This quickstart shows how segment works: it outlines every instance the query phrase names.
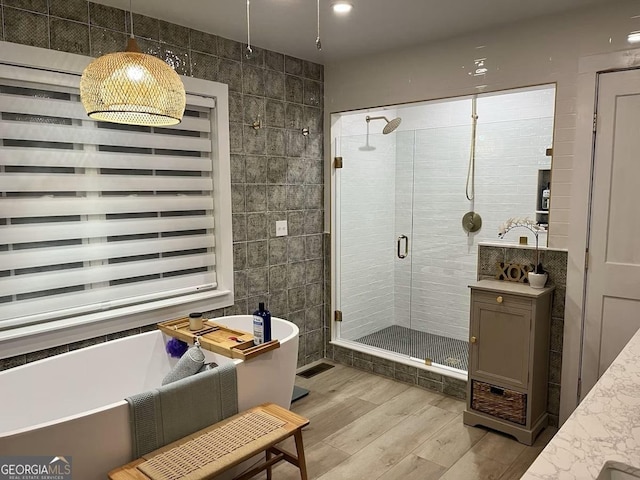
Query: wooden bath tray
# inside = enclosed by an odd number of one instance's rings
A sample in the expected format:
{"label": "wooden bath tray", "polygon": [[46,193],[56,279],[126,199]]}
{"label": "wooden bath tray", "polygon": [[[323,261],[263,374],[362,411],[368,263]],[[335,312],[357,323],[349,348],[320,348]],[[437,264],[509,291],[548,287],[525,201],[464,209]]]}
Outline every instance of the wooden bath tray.
{"label": "wooden bath tray", "polygon": [[263,353],[279,348],[280,344],[278,340],[272,340],[263,344],[255,345],[253,335],[243,331],[232,329],[224,325],[211,321],[205,321],[201,330],[193,331],[189,329],[189,319],[187,317],[158,323],[158,328],[164,333],[192,345],[198,336],[202,348],[231,358],[249,360]]}

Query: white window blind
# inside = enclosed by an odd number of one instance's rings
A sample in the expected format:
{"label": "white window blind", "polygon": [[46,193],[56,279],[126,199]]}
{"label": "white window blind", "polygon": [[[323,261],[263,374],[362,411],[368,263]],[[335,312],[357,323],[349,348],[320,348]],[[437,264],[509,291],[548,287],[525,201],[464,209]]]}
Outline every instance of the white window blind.
{"label": "white window blind", "polygon": [[0,80],[0,329],[4,329],[216,289],[213,183],[213,163],[215,141],[211,122],[213,100],[200,98],[195,105],[188,105],[183,122],[172,128],[149,128],[95,122],[88,119],[80,102],[78,90],[68,86]]}

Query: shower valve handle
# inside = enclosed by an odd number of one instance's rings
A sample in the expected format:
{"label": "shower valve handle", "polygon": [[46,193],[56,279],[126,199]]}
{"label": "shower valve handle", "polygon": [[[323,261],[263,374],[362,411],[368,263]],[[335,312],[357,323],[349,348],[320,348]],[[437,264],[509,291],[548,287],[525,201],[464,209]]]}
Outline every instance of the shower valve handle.
{"label": "shower valve handle", "polygon": [[[402,235],[398,237],[397,242],[397,254],[398,258],[403,259],[407,257],[408,255],[409,241],[407,236],[406,235]],[[401,245],[403,239],[405,242],[404,253],[401,253]]]}

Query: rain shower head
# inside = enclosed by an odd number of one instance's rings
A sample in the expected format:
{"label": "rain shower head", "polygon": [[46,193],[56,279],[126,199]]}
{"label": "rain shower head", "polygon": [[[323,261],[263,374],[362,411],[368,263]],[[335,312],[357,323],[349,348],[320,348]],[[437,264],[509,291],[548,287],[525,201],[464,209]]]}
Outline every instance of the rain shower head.
{"label": "rain shower head", "polygon": [[366,116],[366,122],[368,123],[372,120],[380,119],[384,119],[387,123],[383,129],[383,134],[387,134],[391,133],[396,130],[401,123],[402,119],[399,117],[389,120],[384,116],[378,116],[374,117]]}

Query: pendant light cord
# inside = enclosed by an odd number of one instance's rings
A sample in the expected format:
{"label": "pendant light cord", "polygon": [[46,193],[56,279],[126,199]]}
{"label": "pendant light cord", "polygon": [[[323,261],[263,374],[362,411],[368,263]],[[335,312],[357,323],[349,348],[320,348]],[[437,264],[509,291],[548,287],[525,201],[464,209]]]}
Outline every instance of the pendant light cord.
{"label": "pendant light cord", "polygon": [[246,8],[247,24],[247,45],[249,49],[251,47],[250,32],[250,0],[247,0]]}
{"label": "pendant light cord", "polygon": [[472,129],[471,140],[470,155],[466,185],[466,198],[471,201],[475,196],[475,156],[476,138],[477,122],[478,118],[477,111],[477,97],[473,95],[472,102]]}
{"label": "pendant light cord", "polygon": [[132,0],[130,0],[130,10],[129,8],[130,14],[130,38],[134,38],[134,34],[133,27],[134,23],[133,18],[132,4]]}
{"label": "pendant light cord", "polygon": [[317,31],[316,46],[318,50],[322,50],[322,48],[320,36],[320,0],[317,0]]}
{"label": "pendant light cord", "polygon": [[253,52],[252,47],[251,49],[250,27],[250,0],[246,0],[246,8],[247,30],[247,46],[245,50],[245,58],[250,59],[252,58]]}

